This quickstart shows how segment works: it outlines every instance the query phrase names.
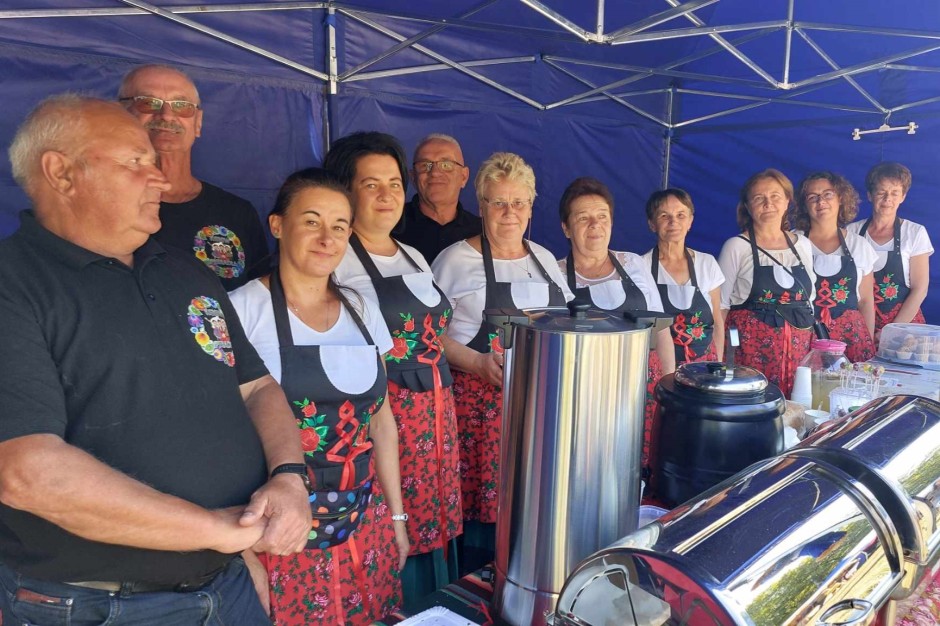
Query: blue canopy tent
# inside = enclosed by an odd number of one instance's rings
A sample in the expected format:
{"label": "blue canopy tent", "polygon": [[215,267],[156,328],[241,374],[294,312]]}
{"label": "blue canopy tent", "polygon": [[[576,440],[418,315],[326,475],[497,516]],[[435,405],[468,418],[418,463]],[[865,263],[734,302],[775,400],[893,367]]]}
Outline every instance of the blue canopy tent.
{"label": "blue canopy tent", "polygon": [[[648,193],[666,184],[688,189],[698,209],[689,244],[716,254],[723,240],[735,233],[734,208],[742,181],[754,171],[777,166],[796,182],[808,172],[828,168],[845,174],[864,194],[864,172],[880,160],[898,160],[910,166],[915,181],[901,214],[926,226],[940,243],[940,220],[928,209],[940,193],[934,173],[940,161],[940,6],[933,0],[912,0],[889,5],[879,0],[577,0],[452,0],[446,3],[253,1],[145,2],[138,0],[0,0],[0,82],[5,96],[0,135],[5,146],[28,111],[44,96],[70,89],[112,98],[122,75],[137,63],[159,62],[181,66],[196,80],[206,110],[203,137],[196,143],[195,170],[198,176],[246,197],[266,214],[282,177],[299,167],[319,163],[329,139],[366,128],[397,134],[408,151],[428,132],[445,132],[459,138],[471,169],[497,149],[518,152],[534,166],[539,182],[532,237],[560,255],[567,249],[555,211],[561,191],[574,176],[593,175],[607,182],[617,198],[613,247],[643,252],[654,243],[641,211]],[[0,170],[0,237],[13,231],[27,200],[13,182],[5,159]],[[940,290],[933,289],[923,307],[929,321],[940,323]],[[931,273],[940,277],[940,254],[931,257]],[[468,185],[463,203],[477,206]],[[897,131],[866,133],[883,126]],[[871,213],[866,201],[859,215]]]}

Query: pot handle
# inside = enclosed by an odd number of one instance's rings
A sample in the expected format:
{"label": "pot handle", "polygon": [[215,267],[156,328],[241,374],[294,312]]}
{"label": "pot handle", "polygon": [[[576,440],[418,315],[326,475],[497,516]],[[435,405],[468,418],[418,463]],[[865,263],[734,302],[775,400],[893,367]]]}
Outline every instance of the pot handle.
{"label": "pot handle", "polygon": [[[872,623],[874,616],[874,606],[870,601],[859,599],[847,599],[836,603],[827,609],[819,618],[817,622],[817,626],[867,626]],[[860,612],[857,616],[845,621],[831,622],[828,620],[837,613],[848,610],[852,610]]]}

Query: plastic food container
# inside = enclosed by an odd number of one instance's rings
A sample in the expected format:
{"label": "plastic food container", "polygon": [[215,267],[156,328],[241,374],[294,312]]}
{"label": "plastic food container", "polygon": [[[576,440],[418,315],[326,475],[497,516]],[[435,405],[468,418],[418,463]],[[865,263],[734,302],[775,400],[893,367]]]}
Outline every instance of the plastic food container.
{"label": "plastic food container", "polygon": [[882,331],[877,354],[881,357],[898,363],[940,370],[940,326],[936,326],[920,324],[887,324]]}

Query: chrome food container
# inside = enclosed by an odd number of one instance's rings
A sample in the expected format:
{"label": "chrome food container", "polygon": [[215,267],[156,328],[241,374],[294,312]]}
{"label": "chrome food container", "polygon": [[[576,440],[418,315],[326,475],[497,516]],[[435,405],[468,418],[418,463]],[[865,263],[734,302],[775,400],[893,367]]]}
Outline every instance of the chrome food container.
{"label": "chrome food container", "polygon": [[630,323],[620,317],[573,301],[567,308],[527,309],[524,317],[510,314],[511,336],[507,350],[500,457],[494,604],[504,622],[520,626],[544,624],[545,615],[552,610],[568,574],[583,558],[637,528],[647,362],[651,323]]}
{"label": "chrome food container", "polygon": [[910,593],[928,569],[940,562],[940,402],[916,396],[892,396],[874,400],[844,418],[829,423],[802,442],[798,453],[808,458],[817,458],[838,466],[872,491],[891,517],[900,534],[908,573],[899,595]]}
{"label": "chrome food container", "polygon": [[901,543],[892,521],[868,489],[839,468],[822,462],[786,454],[757,464],[586,559],[575,569],[563,588],[551,624],[569,626],[657,626],[663,624],[763,626],[852,624],[862,626],[872,623],[877,610],[887,602],[902,580]]}

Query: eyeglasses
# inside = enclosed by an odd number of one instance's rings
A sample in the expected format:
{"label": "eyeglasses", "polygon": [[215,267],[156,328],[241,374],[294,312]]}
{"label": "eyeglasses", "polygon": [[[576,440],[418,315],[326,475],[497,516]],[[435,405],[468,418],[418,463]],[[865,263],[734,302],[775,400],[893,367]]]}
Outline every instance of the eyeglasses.
{"label": "eyeglasses", "polygon": [[200,105],[195,103],[183,100],[165,100],[158,98],[147,96],[136,96],[132,97],[119,98],[119,102],[131,102],[131,108],[140,113],[145,114],[155,114],[161,112],[165,104],[170,106],[170,110],[178,117],[186,118],[193,117],[198,109],[201,109]]}
{"label": "eyeglasses", "polygon": [[520,199],[511,200],[499,199],[489,200],[484,197],[483,199],[489,206],[498,210],[503,210],[507,208],[511,208],[518,211],[526,208],[533,202],[528,199],[524,200]]}
{"label": "eyeglasses", "polygon": [[822,200],[829,202],[836,200],[838,196],[834,190],[827,190],[819,194],[809,194],[804,197],[808,205],[814,205],[818,203]]}
{"label": "eyeglasses", "polygon": [[430,173],[436,165],[440,172],[448,173],[453,171],[458,167],[465,167],[465,165],[455,161],[447,159],[436,161],[418,161],[413,164],[415,171],[419,173]]}

